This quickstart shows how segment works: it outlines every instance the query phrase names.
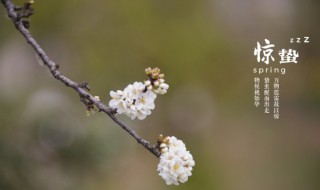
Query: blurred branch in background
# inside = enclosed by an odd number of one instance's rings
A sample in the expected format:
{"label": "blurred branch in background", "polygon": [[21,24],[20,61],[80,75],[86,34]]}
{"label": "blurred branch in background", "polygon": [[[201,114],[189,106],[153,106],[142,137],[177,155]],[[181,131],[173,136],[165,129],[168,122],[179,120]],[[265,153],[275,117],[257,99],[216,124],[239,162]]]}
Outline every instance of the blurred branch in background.
{"label": "blurred branch in background", "polygon": [[52,61],[46,53],[32,36],[28,28],[30,23],[26,19],[33,14],[33,10],[31,7],[32,1],[25,3],[23,7],[15,6],[11,0],[0,0],[6,9],[9,17],[10,17],[16,28],[25,38],[29,44],[33,47],[37,54],[45,65],[48,67],[51,73],[55,78],[63,83],[67,86],[75,90],[80,96],[81,101],[86,105],[88,109],[91,109],[93,105],[97,107],[99,111],[107,114],[110,118],[127,132],[148,150],[157,157],[160,157],[160,153],[157,144],[153,145],[149,142],[145,140],[141,137],[132,129],[124,123],[120,121],[117,117],[115,117],[116,110],[109,107],[104,104],[98,99],[86,91],[90,89],[87,83],[79,83],[75,82],[64,75],[59,71],[59,65]]}

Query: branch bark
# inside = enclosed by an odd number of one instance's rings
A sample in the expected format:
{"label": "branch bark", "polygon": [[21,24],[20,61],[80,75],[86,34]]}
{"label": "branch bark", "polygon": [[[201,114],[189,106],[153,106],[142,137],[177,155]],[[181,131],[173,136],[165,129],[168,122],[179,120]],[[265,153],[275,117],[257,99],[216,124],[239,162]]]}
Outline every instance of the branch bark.
{"label": "branch bark", "polygon": [[98,108],[100,112],[104,112],[106,114],[116,123],[123,129],[127,132],[149,151],[157,157],[160,158],[160,152],[158,149],[157,145],[153,145],[149,142],[138,135],[134,130],[124,123],[119,120],[115,115],[117,110],[111,108],[107,106],[102,102],[96,99],[93,95],[86,91],[86,86],[84,87],[80,82],[80,84],[70,79],[64,75],[59,71],[59,65],[52,61],[47,54],[41,47],[33,37],[29,30],[26,28],[21,20],[21,17],[17,14],[16,10],[17,6],[10,0],[1,0],[1,2],[4,6],[10,19],[11,19],[16,28],[33,48],[35,52],[36,52],[43,62],[45,66],[47,66],[54,78],[61,82],[67,86],[75,90],[80,96],[82,101],[86,106],[88,102],[94,105]]}

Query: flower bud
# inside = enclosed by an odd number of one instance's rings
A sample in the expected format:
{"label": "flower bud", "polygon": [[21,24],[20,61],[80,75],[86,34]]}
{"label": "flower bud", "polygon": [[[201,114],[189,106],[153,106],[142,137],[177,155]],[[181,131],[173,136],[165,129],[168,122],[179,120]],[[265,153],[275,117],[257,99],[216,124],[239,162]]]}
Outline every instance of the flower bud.
{"label": "flower bud", "polygon": [[154,82],[154,86],[159,86],[160,84],[158,80]]}

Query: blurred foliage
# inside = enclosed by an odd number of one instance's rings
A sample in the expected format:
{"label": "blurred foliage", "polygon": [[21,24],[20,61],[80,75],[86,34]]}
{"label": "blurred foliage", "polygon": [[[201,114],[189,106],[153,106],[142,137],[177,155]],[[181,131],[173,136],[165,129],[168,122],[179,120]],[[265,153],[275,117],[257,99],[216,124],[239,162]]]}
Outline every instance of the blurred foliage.
{"label": "blurred foliage", "polygon": [[[104,189],[190,189],[262,190],[279,189],[284,190],[319,189],[320,163],[320,136],[319,119],[320,108],[319,23],[319,2],[314,0],[298,1],[290,0],[254,1],[174,0],[102,1],[98,0],[34,1],[35,14],[31,18],[31,32],[52,59],[60,65],[63,73],[78,82],[88,81],[93,93],[108,103],[110,90],[123,89],[127,84],[145,79],[144,68],[157,66],[162,69],[170,86],[169,93],[156,99],[156,110],[144,121],[132,121],[125,117],[119,116],[146,139],[154,143],[159,134],[173,135],[185,141],[196,161],[193,175],[185,185],[167,187],[156,171],[158,160],[103,114],[98,113],[90,117],[85,117],[85,108],[79,100],[78,95],[52,78],[44,67],[39,66],[31,49],[6,16],[4,8],[0,8],[0,190],[71,189],[87,190]],[[286,75],[280,76],[281,96],[280,120],[273,120],[272,115],[265,115],[262,110],[253,107],[253,67],[259,67],[252,53],[257,41],[262,41],[266,37],[279,48],[292,48],[298,50],[300,55],[298,64],[281,66],[286,68]],[[310,36],[310,44],[290,44],[288,38]],[[275,63],[271,67],[281,67]]]}

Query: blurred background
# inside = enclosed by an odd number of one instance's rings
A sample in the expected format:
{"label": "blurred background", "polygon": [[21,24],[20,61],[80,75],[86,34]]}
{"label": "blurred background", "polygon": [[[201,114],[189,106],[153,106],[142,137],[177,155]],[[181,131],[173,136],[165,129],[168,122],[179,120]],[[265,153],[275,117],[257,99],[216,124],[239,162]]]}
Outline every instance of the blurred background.
{"label": "blurred background", "polygon": [[[144,69],[149,66],[161,68],[170,86],[168,93],[156,99],[156,110],[143,121],[131,120],[124,116],[118,116],[148,141],[155,142],[159,134],[176,136],[184,141],[193,155],[196,162],[193,173],[188,182],[179,186],[167,186],[156,171],[158,160],[101,112],[87,118],[84,106],[76,93],[51,77],[47,69],[38,63],[34,52],[13,26],[1,4],[0,9],[0,190],[7,190],[93,190],[110,189],[155,190],[172,189],[191,190],[195,189],[230,190],[320,190],[320,79],[319,52],[320,46],[319,1],[311,0],[300,1],[294,0],[215,0],[139,0],[135,1],[113,0],[34,1],[35,14],[31,18],[31,32],[52,59],[61,66],[62,73],[78,82],[88,81],[94,95],[98,95],[104,103],[108,104],[110,90],[123,89],[127,84],[146,79]],[[263,45],[265,37],[276,45],[276,50],[293,48],[299,52],[298,64],[279,65],[279,61],[271,62],[269,67],[286,67],[286,75],[271,74],[259,76],[280,77],[280,120],[274,120],[272,114],[264,114],[262,107],[256,108],[253,103],[253,68],[267,66],[256,61],[253,51],[258,41]],[[290,44],[290,38],[310,36],[310,44]],[[24,1],[15,1],[18,5]]]}

